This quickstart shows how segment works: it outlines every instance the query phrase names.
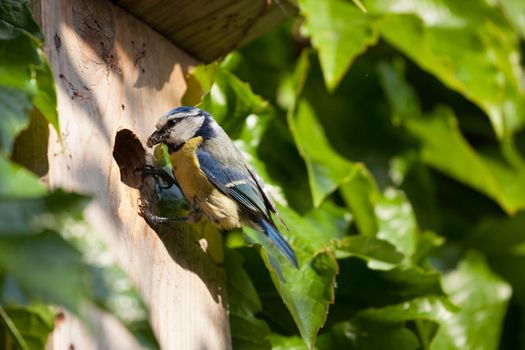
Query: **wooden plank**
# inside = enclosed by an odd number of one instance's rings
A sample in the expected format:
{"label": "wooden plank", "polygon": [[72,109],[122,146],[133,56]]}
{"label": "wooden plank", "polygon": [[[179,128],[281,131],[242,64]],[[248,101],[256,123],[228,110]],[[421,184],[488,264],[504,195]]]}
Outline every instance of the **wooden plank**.
{"label": "wooden plank", "polygon": [[[94,200],[86,210],[86,218],[93,228],[103,239],[139,289],[151,311],[151,322],[163,349],[231,349],[224,272],[216,263],[222,259],[219,253],[210,258],[209,251],[220,251],[221,238],[217,231],[198,237],[184,225],[160,238],[137,213],[140,182],[133,173],[134,166],[142,160],[146,138],[153,130],[157,117],[179,104],[186,87],[184,73],[197,62],[149,27],[106,0],[41,0],[35,5],[47,40],[45,51],[51,63],[57,84],[58,105],[63,147],[54,131],[50,132],[47,178],[51,187],[60,187],[94,196]],[[110,316],[94,312],[95,333],[91,333],[67,313],[50,338],[48,349],[134,349],[139,347],[122,327]]]}
{"label": "wooden plank", "polygon": [[267,31],[280,22],[297,14],[297,9],[294,0],[153,0],[114,0],[114,2],[147,23],[182,48],[203,62],[210,62],[225,55],[231,51],[244,45]]}

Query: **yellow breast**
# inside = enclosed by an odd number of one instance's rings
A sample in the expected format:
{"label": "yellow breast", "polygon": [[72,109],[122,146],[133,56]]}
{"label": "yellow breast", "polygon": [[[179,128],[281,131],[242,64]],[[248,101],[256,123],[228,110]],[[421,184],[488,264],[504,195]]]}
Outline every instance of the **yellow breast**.
{"label": "yellow breast", "polygon": [[170,154],[174,174],[185,196],[190,202],[204,198],[210,195],[214,187],[208,180],[206,176],[199,167],[199,163],[197,158],[196,151],[203,140],[201,136],[190,139],[177,151]]}
{"label": "yellow breast", "polygon": [[236,202],[224,194],[211,183],[200,168],[196,152],[203,140],[201,136],[190,139],[177,152],[173,152],[170,156],[174,174],[178,182],[183,193],[191,205],[197,205],[210,220],[222,229],[227,229],[238,228],[242,226],[242,215]]}

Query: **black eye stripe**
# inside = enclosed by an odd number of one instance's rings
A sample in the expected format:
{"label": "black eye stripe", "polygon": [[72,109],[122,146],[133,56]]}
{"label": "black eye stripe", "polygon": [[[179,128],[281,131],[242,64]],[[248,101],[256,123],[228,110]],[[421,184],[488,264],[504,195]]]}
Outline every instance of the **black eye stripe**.
{"label": "black eye stripe", "polygon": [[167,127],[171,127],[179,123],[184,119],[182,118],[176,118],[169,120],[166,124]]}

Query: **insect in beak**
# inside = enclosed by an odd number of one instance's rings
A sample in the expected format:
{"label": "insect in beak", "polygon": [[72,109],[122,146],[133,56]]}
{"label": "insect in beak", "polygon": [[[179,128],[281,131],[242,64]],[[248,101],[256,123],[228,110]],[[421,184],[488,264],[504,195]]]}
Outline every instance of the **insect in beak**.
{"label": "insect in beak", "polygon": [[148,139],[147,142],[147,146],[150,148],[159,143],[163,142],[164,138],[161,132],[161,129],[158,129],[160,130],[156,130]]}

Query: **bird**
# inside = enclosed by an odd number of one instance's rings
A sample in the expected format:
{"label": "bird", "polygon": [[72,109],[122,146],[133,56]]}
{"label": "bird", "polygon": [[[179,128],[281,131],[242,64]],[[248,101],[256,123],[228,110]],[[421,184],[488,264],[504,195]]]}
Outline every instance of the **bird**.
{"label": "bird", "polygon": [[[273,219],[272,214],[276,216],[286,229],[288,229],[271,198],[265,190],[264,183],[252,168],[248,166],[243,156],[223,129],[214,119],[210,113],[196,107],[182,106],[173,109],[161,116],[156,124],[156,129],[147,140],[147,146],[151,148],[158,144],[165,144],[168,150],[175,179],[191,208],[187,216],[168,220],[196,223],[200,220],[203,214],[220,229],[227,230],[249,226],[265,234],[284,256],[292,263],[295,268],[299,266],[294,250],[282,235]],[[152,218],[162,218],[151,214]]]}

